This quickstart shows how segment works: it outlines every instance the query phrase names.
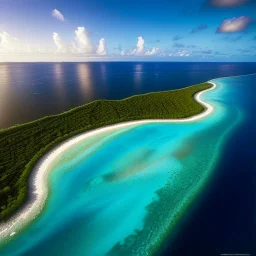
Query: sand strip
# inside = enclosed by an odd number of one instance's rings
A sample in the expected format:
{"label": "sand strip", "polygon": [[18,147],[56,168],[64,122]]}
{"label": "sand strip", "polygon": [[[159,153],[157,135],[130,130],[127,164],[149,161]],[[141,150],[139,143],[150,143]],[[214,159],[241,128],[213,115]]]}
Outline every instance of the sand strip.
{"label": "sand strip", "polygon": [[98,135],[103,132],[112,132],[123,128],[139,126],[140,125],[154,123],[175,123],[190,122],[198,120],[203,118],[207,116],[213,112],[214,107],[206,102],[205,102],[200,99],[201,95],[216,88],[216,84],[212,82],[208,82],[214,86],[206,90],[200,92],[195,95],[195,100],[199,103],[203,105],[206,109],[205,111],[197,115],[188,118],[182,119],[164,119],[133,121],[126,122],[109,126],[86,132],[71,138],[64,142],[60,145],[48,153],[43,157],[41,159],[35,167],[31,175],[30,182],[30,200],[10,219],[7,222],[0,224],[0,242],[6,239],[14,236],[23,228],[37,216],[43,208],[46,202],[48,194],[48,174],[51,169],[51,165],[55,159],[68,149],[74,146],[84,140],[90,137]]}

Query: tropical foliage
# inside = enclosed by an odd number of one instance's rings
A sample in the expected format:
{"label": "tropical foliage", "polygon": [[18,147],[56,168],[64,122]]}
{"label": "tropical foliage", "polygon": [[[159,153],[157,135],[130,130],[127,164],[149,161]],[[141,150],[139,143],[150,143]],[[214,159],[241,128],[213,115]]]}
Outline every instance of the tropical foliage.
{"label": "tropical foliage", "polygon": [[55,146],[61,142],[77,134],[94,129],[116,123],[133,120],[150,119],[161,119],[184,118],[201,113],[205,108],[195,101],[193,96],[200,91],[210,88],[211,84],[205,83],[179,90],[161,92],[135,96],[122,100],[115,101],[109,100],[98,100],[83,106],[77,107],[71,110],[58,115],[50,116],[25,124],[16,126],[5,130],[0,131],[0,220],[4,220],[10,217],[28,198],[28,184],[29,176],[38,159]]}

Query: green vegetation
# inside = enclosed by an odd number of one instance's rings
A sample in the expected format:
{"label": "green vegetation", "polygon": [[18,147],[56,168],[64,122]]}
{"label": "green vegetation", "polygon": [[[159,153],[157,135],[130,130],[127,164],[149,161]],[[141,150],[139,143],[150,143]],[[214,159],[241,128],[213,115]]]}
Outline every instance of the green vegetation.
{"label": "green vegetation", "polygon": [[151,119],[165,119],[184,118],[201,113],[205,108],[194,100],[193,96],[200,91],[208,89],[212,86],[210,83],[205,83],[183,89],[135,96],[122,100],[117,101],[107,100],[98,100],[83,106],[77,107],[71,110],[58,115],[50,116],[25,124],[16,126],[5,130],[0,131],[0,220],[5,220],[11,216],[16,210],[24,204],[28,196],[28,182],[31,171],[40,157],[59,143],[77,134],[97,128],[121,122],[134,120]]}

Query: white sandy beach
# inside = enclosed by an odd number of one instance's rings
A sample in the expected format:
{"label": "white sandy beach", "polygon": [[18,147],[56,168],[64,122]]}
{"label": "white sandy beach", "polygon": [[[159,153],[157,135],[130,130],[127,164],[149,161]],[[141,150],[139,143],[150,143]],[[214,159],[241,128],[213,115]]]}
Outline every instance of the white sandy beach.
{"label": "white sandy beach", "polygon": [[112,132],[123,128],[139,126],[140,125],[152,123],[173,123],[190,122],[198,120],[203,118],[207,116],[213,112],[214,107],[206,102],[205,102],[200,99],[201,95],[212,90],[216,88],[216,84],[212,82],[208,82],[213,85],[211,88],[200,92],[195,95],[195,100],[199,103],[203,105],[206,109],[203,113],[188,118],[182,119],[163,119],[135,121],[126,122],[105,127],[90,131],[76,136],[72,138],[67,140],[44,156],[39,162],[34,169],[31,175],[31,185],[30,190],[33,198],[19,211],[9,220],[7,222],[0,224],[0,242],[8,238],[12,237],[39,214],[43,207],[47,199],[48,193],[48,189],[47,185],[48,179],[48,173],[51,169],[51,165],[57,157],[61,155],[63,152],[79,143],[84,140],[90,137],[98,135],[104,132]]}

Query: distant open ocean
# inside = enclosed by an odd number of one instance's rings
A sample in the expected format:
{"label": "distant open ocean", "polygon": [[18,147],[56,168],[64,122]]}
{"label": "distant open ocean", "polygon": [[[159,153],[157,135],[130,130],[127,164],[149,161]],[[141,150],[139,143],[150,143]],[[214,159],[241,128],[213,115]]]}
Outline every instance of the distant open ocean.
{"label": "distant open ocean", "polygon": [[256,73],[256,63],[59,63],[13,64],[0,64],[0,118],[1,128],[35,119],[42,116],[61,112],[75,106],[97,99],[120,99],[135,94],[180,88],[220,77],[237,76],[239,77],[215,79],[216,89],[202,95],[202,99],[214,106],[214,112],[203,119],[187,123],[153,123],[97,136],[72,147],[59,156],[50,168],[49,181],[50,194],[44,209],[34,221],[5,244],[0,244],[0,256],[75,255],[79,256],[126,255],[145,255],[182,256],[256,255],[256,249],[256,114],[256,74],[248,76],[241,75]]}
{"label": "distant open ocean", "polygon": [[141,62],[104,62],[100,63],[0,63],[0,129],[30,121],[48,115],[60,113],[71,108],[84,104],[97,99],[121,99],[132,95],[146,93],[180,88],[199,83],[205,82],[211,79],[222,77],[247,74],[256,73],[256,63],[181,63]]}

